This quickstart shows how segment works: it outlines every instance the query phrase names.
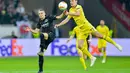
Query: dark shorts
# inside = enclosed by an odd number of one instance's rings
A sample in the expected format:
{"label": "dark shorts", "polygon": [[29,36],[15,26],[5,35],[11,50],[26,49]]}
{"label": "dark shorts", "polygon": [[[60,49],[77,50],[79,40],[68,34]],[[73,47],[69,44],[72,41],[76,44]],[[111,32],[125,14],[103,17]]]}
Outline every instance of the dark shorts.
{"label": "dark shorts", "polygon": [[49,33],[48,34],[48,40],[46,40],[44,39],[44,35],[42,33],[40,36],[40,48],[42,48],[46,50],[48,46],[55,38],[55,34],[51,32]]}

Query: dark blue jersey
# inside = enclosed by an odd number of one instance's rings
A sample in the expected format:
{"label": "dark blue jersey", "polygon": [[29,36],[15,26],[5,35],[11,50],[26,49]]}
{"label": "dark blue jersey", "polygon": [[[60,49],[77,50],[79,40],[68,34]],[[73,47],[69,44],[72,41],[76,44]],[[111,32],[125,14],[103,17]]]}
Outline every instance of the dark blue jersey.
{"label": "dark blue jersey", "polygon": [[37,28],[41,30],[39,31],[45,33],[54,32],[54,28],[53,21],[56,20],[56,16],[52,15],[49,15],[44,18],[46,19],[41,20],[40,18],[39,21],[37,25]]}

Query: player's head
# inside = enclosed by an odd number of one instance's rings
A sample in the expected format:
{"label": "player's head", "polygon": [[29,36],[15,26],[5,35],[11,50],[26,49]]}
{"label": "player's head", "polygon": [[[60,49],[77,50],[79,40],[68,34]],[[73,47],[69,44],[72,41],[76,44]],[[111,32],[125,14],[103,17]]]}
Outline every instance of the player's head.
{"label": "player's head", "polygon": [[105,25],[105,21],[104,20],[100,20],[100,25],[103,26]]}
{"label": "player's head", "polygon": [[46,14],[44,10],[43,9],[39,9],[38,12],[39,17],[40,19],[44,19]]}
{"label": "player's head", "polygon": [[74,7],[77,5],[77,0],[70,0],[70,4],[73,8]]}

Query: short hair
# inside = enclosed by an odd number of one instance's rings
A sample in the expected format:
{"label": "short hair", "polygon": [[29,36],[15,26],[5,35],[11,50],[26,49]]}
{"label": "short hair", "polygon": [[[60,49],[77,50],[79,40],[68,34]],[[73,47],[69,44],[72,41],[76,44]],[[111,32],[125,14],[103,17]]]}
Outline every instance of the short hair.
{"label": "short hair", "polygon": [[74,0],[77,1],[79,0]]}
{"label": "short hair", "polygon": [[45,13],[44,9],[40,9],[37,11],[44,11]]}

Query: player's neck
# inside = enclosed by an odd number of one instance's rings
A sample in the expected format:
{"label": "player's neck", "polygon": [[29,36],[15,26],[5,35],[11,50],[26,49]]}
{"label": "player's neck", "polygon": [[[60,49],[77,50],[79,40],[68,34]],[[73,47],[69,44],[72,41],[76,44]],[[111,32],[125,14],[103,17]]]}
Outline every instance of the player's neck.
{"label": "player's neck", "polygon": [[44,20],[46,18],[40,18],[40,20]]}
{"label": "player's neck", "polygon": [[104,25],[99,25],[102,27],[104,27]]}
{"label": "player's neck", "polygon": [[76,5],[71,8],[76,8],[77,5]]}

